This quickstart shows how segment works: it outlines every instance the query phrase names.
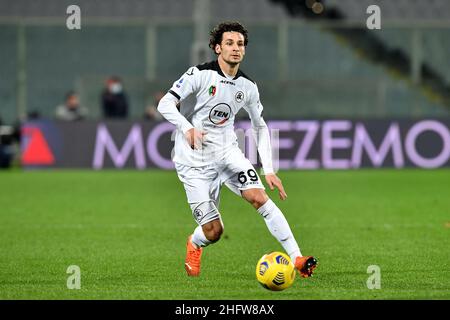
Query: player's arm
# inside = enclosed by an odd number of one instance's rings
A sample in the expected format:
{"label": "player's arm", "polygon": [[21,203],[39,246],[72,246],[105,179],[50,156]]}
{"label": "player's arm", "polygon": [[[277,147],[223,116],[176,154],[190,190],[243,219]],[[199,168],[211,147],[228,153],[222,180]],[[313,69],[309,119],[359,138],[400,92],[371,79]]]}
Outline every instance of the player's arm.
{"label": "player's arm", "polygon": [[282,182],[274,172],[272,161],[272,150],[269,131],[267,125],[264,120],[262,115],[263,107],[259,100],[259,93],[256,91],[255,97],[251,99],[249,104],[245,108],[249,115],[252,125],[253,135],[256,141],[265,177],[266,183],[272,191],[276,187],[279,191],[280,199],[285,200],[287,196],[283,186]]}
{"label": "player's arm", "polygon": [[192,67],[187,73],[182,76],[179,80],[175,81],[172,87],[160,101],[157,108],[164,118],[176,126],[178,130],[182,131],[191,147],[194,149],[200,148],[202,139],[205,133],[194,128],[192,124],[180,113],[176,105],[197,90],[197,86],[198,68]]}

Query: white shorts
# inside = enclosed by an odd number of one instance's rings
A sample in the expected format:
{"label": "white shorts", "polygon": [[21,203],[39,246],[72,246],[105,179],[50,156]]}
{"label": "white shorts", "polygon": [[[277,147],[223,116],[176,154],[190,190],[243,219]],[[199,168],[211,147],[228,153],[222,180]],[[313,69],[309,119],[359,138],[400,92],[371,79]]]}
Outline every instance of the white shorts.
{"label": "white shorts", "polygon": [[214,164],[202,167],[190,167],[175,163],[175,167],[179,178],[183,184],[186,192],[188,203],[191,204],[213,201],[216,207],[219,208],[219,199],[221,186],[224,184],[237,195],[241,196],[241,191],[254,188],[265,189],[254,167],[248,159],[244,155],[239,148],[235,147],[224,158]]}

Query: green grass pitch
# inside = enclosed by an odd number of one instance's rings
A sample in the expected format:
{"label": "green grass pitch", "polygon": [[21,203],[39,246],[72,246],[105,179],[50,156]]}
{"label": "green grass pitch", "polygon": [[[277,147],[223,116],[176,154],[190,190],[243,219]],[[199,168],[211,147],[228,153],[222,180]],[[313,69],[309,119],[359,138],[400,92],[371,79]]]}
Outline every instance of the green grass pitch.
{"label": "green grass pitch", "polygon": [[[293,286],[283,292],[270,292],[260,286],[255,279],[255,264],[264,253],[283,250],[277,241],[271,236],[262,219],[251,206],[223,187],[220,207],[225,226],[223,239],[204,250],[201,278],[187,278],[184,270],[185,240],[195,227],[182,187],[174,171],[12,171],[0,173],[0,299],[288,299],[450,299],[450,170],[285,171],[280,173],[289,197],[287,201],[281,202],[275,192],[267,191],[285,214],[304,254],[317,256],[319,264],[314,277],[309,279],[297,277]],[[81,290],[67,290],[67,267],[76,264],[81,268]],[[381,289],[369,290],[365,284],[370,275],[367,271],[369,265],[378,265],[381,270]]]}

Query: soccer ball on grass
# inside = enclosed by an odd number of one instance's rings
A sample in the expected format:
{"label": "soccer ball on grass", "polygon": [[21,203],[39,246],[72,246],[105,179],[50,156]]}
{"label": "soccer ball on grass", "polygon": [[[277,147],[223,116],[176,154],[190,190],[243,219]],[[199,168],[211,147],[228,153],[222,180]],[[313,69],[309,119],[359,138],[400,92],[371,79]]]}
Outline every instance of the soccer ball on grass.
{"label": "soccer ball on grass", "polygon": [[263,255],[257,264],[256,269],[256,276],[259,283],[265,288],[269,290],[276,291],[280,291],[285,289],[289,287],[293,284],[295,277],[295,268],[289,256],[283,253],[279,252],[272,252],[272,253]]}

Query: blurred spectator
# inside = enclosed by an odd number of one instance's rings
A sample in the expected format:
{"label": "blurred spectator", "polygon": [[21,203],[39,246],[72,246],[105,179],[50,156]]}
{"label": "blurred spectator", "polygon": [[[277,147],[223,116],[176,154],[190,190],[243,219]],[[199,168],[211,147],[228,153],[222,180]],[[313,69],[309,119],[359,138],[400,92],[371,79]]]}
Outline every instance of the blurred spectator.
{"label": "blurred spectator", "polygon": [[126,118],[128,115],[128,101],[127,96],[123,89],[121,81],[118,77],[113,76],[107,79],[106,83],[106,87],[102,93],[101,98],[103,112],[104,118]]}
{"label": "blurred spectator", "polygon": [[13,128],[9,126],[3,126],[3,122],[0,116],[0,169],[4,168],[8,168],[10,167],[13,156],[12,141]]}
{"label": "blurred spectator", "polygon": [[13,156],[11,152],[10,151],[11,147],[0,143],[0,169],[7,168],[8,168],[11,166],[12,156]]}
{"label": "blurred spectator", "polygon": [[75,92],[71,91],[66,94],[66,95],[64,104],[57,106],[55,114],[58,120],[71,121],[81,120],[85,118],[88,113],[88,109],[80,105],[78,96]]}
{"label": "blurred spectator", "polygon": [[159,102],[165,94],[164,92],[160,91],[159,91],[154,94],[154,99],[153,104],[149,105],[145,108],[144,115],[144,119],[147,120],[162,120],[163,118],[161,114],[157,111],[157,107],[159,103]]}

